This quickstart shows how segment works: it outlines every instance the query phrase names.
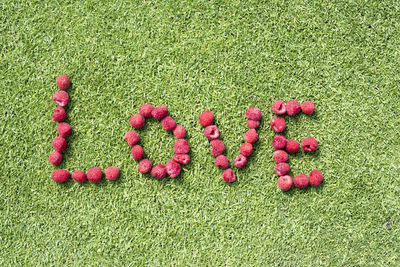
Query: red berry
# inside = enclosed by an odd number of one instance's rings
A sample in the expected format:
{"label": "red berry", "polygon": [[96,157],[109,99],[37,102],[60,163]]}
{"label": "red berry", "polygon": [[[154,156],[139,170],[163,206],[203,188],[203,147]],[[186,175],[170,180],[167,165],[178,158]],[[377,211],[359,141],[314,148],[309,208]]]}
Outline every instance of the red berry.
{"label": "red berry", "polygon": [[201,125],[205,127],[212,125],[214,118],[214,116],[212,112],[208,110],[205,110],[200,116],[199,120]]}
{"label": "red berry", "polygon": [[152,115],[152,111],[154,110],[154,106],[150,104],[144,104],[142,105],[141,105],[139,109],[139,113],[144,117],[151,117]]}
{"label": "red berry", "polygon": [[256,107],[253,107],[249,108],[246,112],[246,117],[250,120],[259,121],[261,119],[262,115],[260,109],[259,109]]}
{"label": "red berry", "polygon": [[190,149],[188,143],[185,139],[179,139],[175,142],[174,147],[174,152],[178,154],[186,154],[188,153]]}
{"label": "red berry", "polygon": [[315,106],[313,101],[307,101],[305,102],[301,105],[301,107],[302,111],[306,114],[312,114],[314,111]]}
{"label": "red berry", "polygon": [[297,152],[299,149],[299,143],[295,140],[288,140],[286,143],[286,150],[287,152],[292,154]]}
{"label": "red berry", "polygon": [[77,170],[72,173],[72,177],[76,182],[81,183],[85,182],[87,179],[85,172],[81,171],[82,170]]}
{"label": "red berry", "polygon": [[284,162],[288,160],[288,155],[285,151],[281,150],[276,150],[273,155],[274,159],[276,163],[280,163]]}
{"label": "red berry", "polygon": [[99,183],[102,178],[103,174],[100,168],[94,167],[96,168],[91,168],[87,173],[87,179],[92,182],[95,183]]}
{"label": "red berry", "polygon": [[316,170],[311,171],[309,176],[310,184],[313,186],[317,186],[321,184],[323,180],[323,176],[321,172],[319,170],[315,169]]}
{"label": "red berry", "polygon": [[160,120],[167,116],[168,114],[168,110],[166,106],[159,106],[157,107],[153,110],[151,114],[152,114],[152,115],[155,119]]}
{"label": "red berry", "polygon": [[56,166],[60,164],[62,161],[63,157],[61,153],[57,151],[55,151],[50,154],[48,159],[51,164]]}
{"label": "red berry", "polygon": [[277,135],[273,138],[272,145],[273,146],[275,150],[279,150],[285,148],[285,147],[287,143],[286,138],[284,136],[280,135]]}
{"label": "red berry", "polygon": [[185,126],[177,125],[175,129],[174,128],[173,133],[177,139],[181,139],[185,138],[186,134],[186,131],[184,127]]}
{"label": "red berry", "polygon": [[221,168],[224,169],[228,168],[229,164],[227,157],[224,155],[219,155],[215,160],[215,164],[216,166]]}
{"label": "red berry", "polygon": [[190,159],[190,156],[186,154],[174,154],[173,156],[173,160],[177,162],[185,165],[189,163]]}
{"label": "red berry", "polygon": [[287,191],[292,187],[293,183],[292,177],[288,175],[284,175],[286,176],[280,176],[278,179],[278,185],[283,191]]}
{"label": "red berry", "polygon": [[286,106],[287,114],[291,116],[298,114],[301,110],[301,106],[300,103],[295,100],[291,100],[287,102]]}
{"label": "red berry", "polygon": [[131,150],[132,157],[136,160],[140,160],[143,156],[144,152],[142,147],[139,145],[134,145]]}
{"label": "red berry", "polygon": [[58,91],[53,95],[53,99],[57,105],[62,107],[66,106],[69,100],[69,96],[67,92],[63,91]]}
{"label": "red berry", "polygon": [[162,164],[158,164],[154,166],[151,171],[151,175],[156,178],[161,179],[162,179],[166,176],[167,172],[166,174],[166,169],[164,165]]}
{"label": "red berry", "polygon": [[283,176],[287,174],[290,170],[290,168],[288,164],[286,163],[278,163],[275,167],[275,173],[279,176]]}
{"label": "red berry", "polygon": [[251,143],[243,143],[240,148],[240,152],[243,156],[247,157],[251,155],[253,151],[253,147]]}
{"label": "red berry", "polygon": [[238,168],[242,168],[246,165],[247,161],[247,158],[241,154],[239,154],[235,159],[233,163],[234,163],[234,165]]}
{"label": "red berry", "polygon": [[165,168],[167,173],[171,178],[175,178],[176,177],[180,174],[181,170],[181,168],[180,164],[172,160],[171,160],[166,163]]}
{"label": "red berry", "polygon": [[284,118],[278,117],[276,117],[272,119],[270,123],[271,128],[276,132],[283,132],[285,130],[286,124]]}
{"label": "red berry", "polygon": [[129,131],[125,134],[125,138],[129,146],[133,146],[133,145],[137,144],[140,138],[138,133],[134,131]]}
{"label": "red berry", "polygon": [[150,160],[146,159],[144,159],[140,161],[138,165],[138,170],[139,172],[145,174],[143,173],[147,173],[150,172],[152,168],[152,164]]}
{"label": "red berry", "polygon": [[204,135],[207,136],[205,137],[211,140],[216,139],[219,137],[219,131],[218,127],[214,125],[209,125],[211,126],[207,126],[204,131]]}
{"label": "red berry", "polygon": [[146,122],[144,117],[140,114],[136,114],[129,118],[129,121],[132,127],[138,129],[143,128]]}
{"label": "red berry", "polygon": [[67,116],[66,112],[65,111],[62,107],[56,107],[54,110],[54,111],[52,115],[52,119],[56,122],[61,122],[65,120]]}
{"label": "red berry", "polygon": [[175,120],[170,117],[171,116],[167,116],[161,120],[161,123],[163,128],[168,131],[170,130],[174,130],[176,126],[176,124]]}
{"label": "red berry", "polygon": [[68,76],[66,75],[62,75],[58,77],[56,83],[59,89],[63,90],[67,90],[70,86],[70,80]]}
{"label": "red berry", "polygon": [[60,136],[65,138],[69,136],[71,133],[72,128],[71,127],[69,124],[65,123],[59,123],[57,127],[57,130]]}
{"label": "red berry", "polygon": [[275,114],[280,115],[282,115],[286,113],[286,106],[284,102],[280,100],[278,100],[274,102],[272,106],[272,110]]}
{"label": "red berry", "polygon": [[222,177],[225,182],[230,182],[228,183],[236,181],[236,177],[232,169],[228,169],[223,172]]}
{"label": "red berry", "polygon": [[247,126],[252,129],[257,129],[259,127],[260,123],[259,121],[252,120],[248,120],[247,122]]}
{"label": "red berry", "polygon": [[52,143],[55,150],[61,153],[65,151],[67,147],[67,143],[65,139],[66,138],[60,137],[56,137],[53,139],[53,143]]}
{"label": "red berry", "polygon": [[255,129],[250,129],[250,130],[246,132],[244,137],[245,141],[249,143],[253,143],[257,141],[258,139],[258,135]]}
{"label": "red berry", "polygon": [[307,137],[302,140],[302,147],[305,152],[311,152],[317,150],[318,146],[318,143],[316,139],[312,137]]}
{"label": "red berry", "polygon": [[308,186],[309,182],[309,181],[308,177],[304,174],[301,174],[297,175],[294,179],[294,185],[298,188],[306,188]]}
{"label": "red berry", "polygon": [[111,166],[107,168],[105,172],[105,177],[109,180],[116,180],[118,178],[119,174],[119,172],[120,172],[118,167]]}
{"label": "red berry", "polygon": [[210,144],[212,148],[211,154],[214,156],[218,156],[222,154],[225,150],[225,146],[223,141],[216,139],[211,141]]}
{"label": "red berry", "polygon": [[52,174],[52,180],[58,183],[61,183],[67,181],[70,175],[68,171],[63,169],[56,169]]}

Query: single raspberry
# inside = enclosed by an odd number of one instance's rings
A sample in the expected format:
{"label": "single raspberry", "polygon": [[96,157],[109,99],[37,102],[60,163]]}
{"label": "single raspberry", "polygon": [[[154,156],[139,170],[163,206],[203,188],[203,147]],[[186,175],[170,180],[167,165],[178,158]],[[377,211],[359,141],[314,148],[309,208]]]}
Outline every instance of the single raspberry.
{"label": "single raspberry", "polygon": [[67,181],[70,175],[68,171],[63,169],[56,169],[52,174],[52,180],[58,183],[61,183]]}
{"label": "single raspberry", "polygon": [[211,154],[214,156],[218,156],[222,154],[225,150],[225,146],[223,141],[216,139],[211,141],[210,144],[212,148]]}
{"label": "single raspberry", "polygon": [[60,136],[65,138],[69,136],[71,133],[72,128],[71,127],[69,124],[65,123],[59,123],[57,127],[57,130]]}
{"label": "single raspberry", "polygon": [[234,165],[238,168],[242,168],[246,165],[247,161],[247,158],[241,154],[239,154],[235,159],[233,163],[234,163]]}
{"label": "single raspberry", "polygon": [[138,129],[143,128],[146,122],[144,117],[140,114],[136,114],[129,118],[129,121],[132,127]]}
{"label": "single raspberry", "polygon": [[102,178],[103,174],[100,168],[95,167],[88,170],[87,175],[87,179],[92,182],[95,183],[99,183]]}
{"label": "single raspberry", "polygon": [[116,180],[118,178],[119,174],[120,171],[118,167],[111,166],[107,168],[105,172],[105,177],[109,180]]}
{"label": "single raspberry", "polygon": [[301,106],[300,103],[295,100],[291,100],[287,102],[286,106],[287,114],[291,116],[298,114],[301,110]]}
{"label": "single raspberry", "polygon": [[144,104],[142,105],[141,105],[139,109],[139,113],[144,117],[151,117],[152,115],[152,111],[154,110],[154,106],[150,104]]}
{"label": "single raspberry", "polygon": [[204,135],[207,136],[205,137],[211,140],[216,139],[219,137],[219,131],[218,127],[214,125],[209,125],[211,126],[207,126],[204,131]]}
{"label": "single raspberry", "polygon": [[129,146],[133,146],[133,145],[137,144],[140,138],[138,133],[134,131],[129,131],[125,134],[125,138]]}
{"label": "single raspberry", "polygon": [[169,116],[167,116],[161,120],[162,127],[166,130],[168,131],[170,130],[174,130],[176,126],[176,123],[174,119]]}
{"label": "single raspberry", "polygon": [[69,96],[67,92],[63,91],[57,91],[53,96],[53,100],[57,105],[62,107],[66,106],[69,100]]}
{"label": "single raspberry", "polygon": [[190,149],[188,143],[185,139],[179,139],[175,142],[174,147],[174,152],[178,154],[186,154],[188,153]]}
{"label": "single raspberry", "polygon": [[53,143],[52,143],[55,150],[61,153],[65,151],[67,147],[67,143],[65,139],[66,138],[60,137],[56,137],[53,139]]}
{"label": "single raspberry", "polygon": [[247,122],[247,126],[252,129],[257,129],[259,127],[260,123],[259,121],[252,120],[248,120]]}
{"label": "single raspberry", "polygon": [[207,110],[203,112],[202,113],[199,118],[200,124],[204,127],[206,127],[212,125],[214,118],[214,116],[212,112],[208,110]]}
{"label": "single raspberry", "polygon": [[77,170],[72,173],[72,177],[76,182],[81,183],[85,182],[87,179],[85,172],[84,172],[80,170]]}
{"label": "single raspberry", "polygon": [[68,76],[66,75],[62,75],[58,77],[56,83],[59,89],[63,90],[67,90],[70,86],[70,80]]}
{"label": "single raspberry", "polygon": [[184,126],[180,125],[177,125],[173,131],[173,133],[177,139],[181,139],[185,138],[186,134],[186,130],[185,130]]}
{"label": "single raspberry", "polygon": [[261,119],[262,115],[260,109],[259,109],[256,107],[253,107],[249,108],[246,112],[246,116],[249,120],[253,120],[258,121]]}
{"label": "single raspberry", "polygon": [[216,166],[221,168],[224,169],[228,168],[229,164],[227,157],[224,155],[219,155],[215,160],[215,164]]}
{"label": "single raspberry", "polygon": [[236,177],[232,169],[228,169],[223,172],[222,177],[225,182],[230,182],[228,183],[236,181]]}
{"label": "single raspberry", "polygon": [[177,162],[185,165],[189,163],[190,159],[190,156],[186,154],[174,154],[173,156],[173,160]]}
{"label": "single raspberry", "polygon": [[273,155],[274,160],[276,163],[280,163],[284,162],[288,160],[288,155],[285,151],[281,150],[276,150]]}
{"label": "single raspberry", "polygon": [[275,167],[275,173],[279,176],[283,176],[287,174],[290,170],[290,168],[288,164],[286,163],[278,163]]}
{"label": "single raspberry", "polygon": [[312,137],[307,137],[302,140],[302,147],[305,152],[311,152],[317,150],[318,146],[318,143],[316,139]]}
{"label": "single raspberry", "polygon": [[167,173],[171,178],[175,178],[175,177],[179,176],[180,172],[181,172],[181,168],[180,164],[172,160],[171,160],[166,163],[165,168]]}
{"label": "single raspberry", "polygon": [[275,114],[280,115],[282,115],[286,113],[286,106],[284,102],[280,100],[278,100],[274,102],[272,106],[272,110]]}
{"label": "single raspberry", "polygon": [[278,185],[282,191],[287,191],[292,187],[293,183],[292,177],[288,175],[284,175],[286,176],[280,176],[278,179]]}
{"label": "single raspberry", "polygon": [[309,182],[309,181],[308,177],[304,174],[301,174],[297,175],[294,179],[294,183],[295,187],[300,188],[306,188],[308,186]]}
{"label": "single raspberry", "polygon": [[67,116],[66,112],[65,111],[62,107],[56,107],[54,110],[54,111],[52,115],[52,119],[56,122],[61,122],[65,120]]}
{"label": "single raspberry", "polygon": [[307,101],[305,102],[301,105],[301,107],[302,111],[306,114],[312,114],[314,111],[315,106],[313,101]]}
{"label": "single raspberry", "polygon": [[132,157],[136,160],[140,160],[143,156],[144,152],[142,147],[139,145],[134,145],[131,150]]}
{"label": "single raspberry", "polygon": [[161,179],[162,179],[166,176],[167,172],[166,174],[166,169],[164,165],[162,164],[158,164],[154,166],[151,171],[151,175],[156,178]]}
{"label": "single raspberry", "polygon": [[167,116],[168,114],[168,110],[166,106],[159,106],[157,107],[153,110],[151,114],[152,114],[152,115],[155,119],[160,120]]}
{"label": "single raspberry", "polygon": [[280,135],[276,135],[273,139],[272,142],[272,146],[273,146],[275,150],[279,150],[285,148],[285,147],[287,143],[286,138],[284,136]]}
{"label": "single raspberry", "polygon": [[276,132],[283,132],[285,130],[286,124],[284,118],[278,117],[276,117],[272,119],[270,123],[271,128]]}
{"label": "single raspberry", "polygon": [[257,141],[258,139],[258,135],[255,129],[250,129],[250,130],[246,132],[244,137],[245,141],[249,143],[253,143]]}
{"label": "single raspberry", "polygon": [[285,148],[287,152],[292,154],[297,152],[299,149],[299,143],[295,140],[288,140],[286,143],[286,148]]}
{"label": "single raspberry", "polygon": [[138,165],[138,170],[139,172],[145,174],[143,173],[147,173],[150,172],[152,168],[152,164],[150,160],[146,159],[144,159],[140,161]]}
{"label": "single raspberry", "polygon": [[55,166],[59,165],[62,161],[63,157],[61,153],[57,151],[53,151],[55,152],[52,152],[49,156],[48,160],[51,164]]}
{"label": "single raspberry", "polygon": [[243,143],[240,148],[240,152],[243,156],[247,157],[251,155],[253,151],[253,147],[251,143]]}
{"label": "single raspberry", "polygon": [[319,170],[315,169],[316,170],[311,171],[309,176],[310,184],[313,186],[317,186],[321,184],[323,180],[323,176],[321,172]]}

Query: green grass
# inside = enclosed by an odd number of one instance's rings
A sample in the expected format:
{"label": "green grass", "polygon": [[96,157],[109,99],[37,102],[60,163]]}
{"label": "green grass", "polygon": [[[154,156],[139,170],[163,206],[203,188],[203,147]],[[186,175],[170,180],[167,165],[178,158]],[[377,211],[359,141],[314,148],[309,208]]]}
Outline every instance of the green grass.
{"label": "green grass", "polygon": [[[278,1],[262,3],[258,1],[116,1],[1,1],[0,6],[0,235],[1,265],[178,265],[378,265],[400,265],[400,109],[400,4],[393,1]],[[166,104],[175,120],[187,128],[192,160],[178,179],[158,181],[137,172],[137,166],[122,136],[131,128],[127,120],[143,103]],[[268,124],[272,116],[271,105],[275,99],[315,100],[317,113],[312,116],[301,115],[287,119],[286,137],[299,140],[308,136],[315,136],[321,145],[319,151],[312,155],[299,154],[290,158],[293,175],[317,168],[324,172],[324,186],[282,193],[277,186],[273,168],[271,141],[274,135]],[[50,98],[56,90],[55,78],[64,72],[72,78],[67,122],[71,124],[74,132],[68,139],[68,149],[61,167],[72,170],[115,165],[121,168],[121,178],[115,182],[104,181],[99,184],[68,182],[62,185],[52,182],[50,176],[54,169],[46,159],[52,150],[51,141],[56,135],[56,125],[50,118],[55,105]],[[237,172],[238,181],[230,186],[221,180],[221,171],[214,166],[208,143],[197,120],[203,110],[212,109],[228,149],[227,156],[231,161],[237,153],[246,130],[244,112],[249,106],[258,106],[264,115],[256,150],[245,169]],[[163,130],[158,122],[151,120],[141,134],[144,148],[153,162],[165,162],[172,157],[174,137]]]}

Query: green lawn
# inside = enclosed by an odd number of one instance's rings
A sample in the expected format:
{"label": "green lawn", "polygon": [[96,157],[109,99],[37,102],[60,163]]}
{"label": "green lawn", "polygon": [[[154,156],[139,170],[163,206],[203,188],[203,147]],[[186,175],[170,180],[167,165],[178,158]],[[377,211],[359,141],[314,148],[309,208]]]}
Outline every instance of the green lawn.
{"label": "green lawn", "polygon": [[[400,265],[400,259],[400,1],[278,1],[263,3],[259,1],[117,1],[1,1],[0,10],[0,265],[74,265],[78,266],[163,265],[324,265],[343,266],[366,265]],[[142,103],[166,104],[175,120],[186,127],[191,148],[191,162],[177,179],[159,181],[137,172],[137,166],[123,137],[131,128],[128,121]],[[317,168],[324,172],[325,182],[319,188],[297,189],[284,193],[277,187],[271,144],[274,134],[268,125],[272,116],[271,105],[276,98],[286,101],[294,98],[300,101],[313,100],[316,104],[316,115],[287,117],[286,137],[298,140],[308,136],[314,136],[320,143],[319,151],[311,156],[302,153],[289,157],[293,175]],[[115,165],[121,168],[121,178],[115,182],[77,184],[73,180],[59,186],[49,178],[55,168],[47,161],[56,132],[56,123],[50,119],[55,105],[51,98],[56,89],[55,79],[65,72],[72,80],[67,121],[73,128],[61,168],[72,170]],[[223,183],[197,118],[203,110],[212,109],[228,150],[227,154],[231,162],[238,151],[246,130],[244,113],[249,106],[258,106],[265,115],[259,131],[260,139],[246,168],[237,173],[238,181],[231,185]],[[151,119],[141,132],[143,147],[153,162],[165,162],[172,157],[174,137]]]}

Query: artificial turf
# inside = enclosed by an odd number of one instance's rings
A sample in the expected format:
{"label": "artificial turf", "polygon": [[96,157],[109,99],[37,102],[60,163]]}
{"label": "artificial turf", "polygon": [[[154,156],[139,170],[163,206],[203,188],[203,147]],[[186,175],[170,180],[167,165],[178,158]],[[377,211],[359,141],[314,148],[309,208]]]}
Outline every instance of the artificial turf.
{"label": "artificial turf", "polygon": [[[117,1],[4,1],[0,3],[0,252],[0,265],[244,265],[400,265],[400,137],[400,62],[400,2],[392,1]],[[128,119],[144,103],[168,106],[174,119],[186,127],[191,148],[191,162],[177,179],[159,181],[137,172],[137,166],[123,137],[130,128]],[[325,181],[321,187],[281,192],[276,183],[271,142],[274,135],[268,124],[272,117],[271,104],[277,99],[313,100],[316,104],[316,114],[287,117],[286,137],[298,140],[308,136],[316,137],[320,145],[318,152],[308,156],[302,152],[290,157],[292,175],[318,168],[324,173]],[[61,168],[72,170],[115,165],[121,168],[121,176],[116,182],[86,183],[81,185],[71,181],[61,185],[53,182],[50,177],[54,169],[46,159],[52,150],[51,140],[56,136],[56,124],[51,119],[56,77],[64,73],[72,78],[67,122],[74,128]],[[231,161],[238,152],[246,129],[245,110],[251,106],[258,106],[265,115],[259,131],[260,139],[246,168],[236,172],[239,181],[231,185],[224,183],[210,153],[210,148],[197,118],[204,109],[213,110]],[[164,163],[172,157],[174,137],[153,120],[149,120],[145,129],[140,131],[143,146],[151,161]]]}

